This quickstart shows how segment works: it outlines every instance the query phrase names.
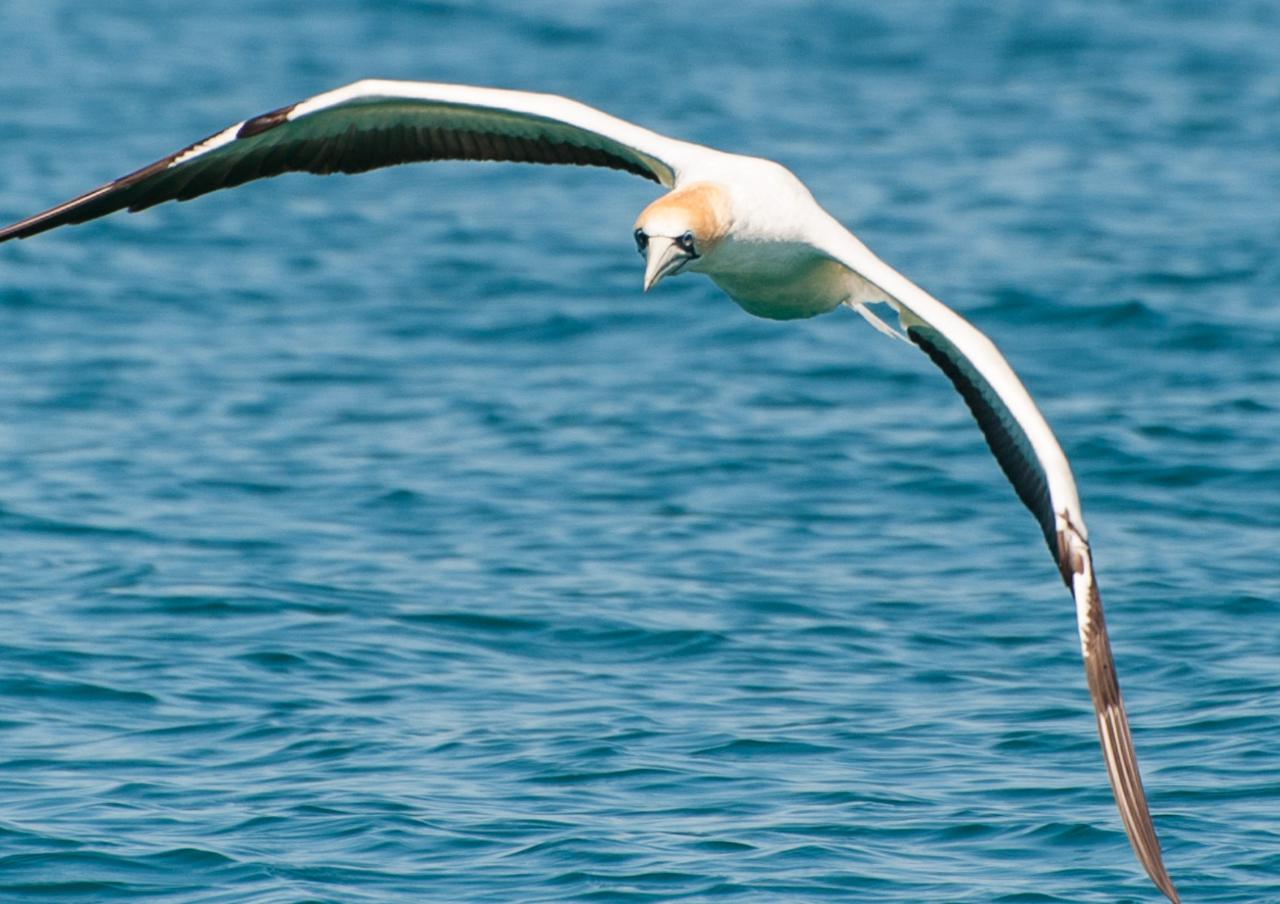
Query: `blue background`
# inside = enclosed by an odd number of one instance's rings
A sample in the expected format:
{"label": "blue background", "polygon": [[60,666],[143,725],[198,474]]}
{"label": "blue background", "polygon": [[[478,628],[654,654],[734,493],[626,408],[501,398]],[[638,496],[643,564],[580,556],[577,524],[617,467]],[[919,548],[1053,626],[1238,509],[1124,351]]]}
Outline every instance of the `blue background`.
{"label": "blue background", "polygon": [[[614,171],[442,163],[345,178],[288,177],[0,247],[0,896],[6,900],[219,902],[604,901],[1117,902],[1159,899],[1131,855],[1107,786],[1080,664],[1072,607],[1031,517],[1019,507],[957,395],[922,354],[878,336],[848,312],[786,325],[749,319],[704,279],[681,277],[644,297],[629,226],[656,188]],[[676,136],[781,160],[874,249],[994,337],[1045,409],[1077,471],[1139,754],[1171,872],[1189,902],[1280,901],[1280,553],[1280,12],[1269,2],[605,3],[70,2],[0,3],[0,219],[19,219],[238,120],[367,75],[559,91]]]}

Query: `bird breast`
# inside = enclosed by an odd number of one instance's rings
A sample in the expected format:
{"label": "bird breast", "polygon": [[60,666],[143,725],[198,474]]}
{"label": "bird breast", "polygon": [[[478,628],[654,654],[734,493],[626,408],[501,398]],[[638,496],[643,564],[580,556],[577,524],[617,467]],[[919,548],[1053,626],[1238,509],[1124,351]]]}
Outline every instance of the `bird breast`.
{"label": "bird breast", "polygon": [[723,250],[728,252],[707,275],[727,294],[748,313],[768,319],[787,320],[812,317],[832,310],[851,295],[850,271],[832,259],[817,254],[810,248],[788,248],[763,244],[751,249],[749,242],[740,247]]}

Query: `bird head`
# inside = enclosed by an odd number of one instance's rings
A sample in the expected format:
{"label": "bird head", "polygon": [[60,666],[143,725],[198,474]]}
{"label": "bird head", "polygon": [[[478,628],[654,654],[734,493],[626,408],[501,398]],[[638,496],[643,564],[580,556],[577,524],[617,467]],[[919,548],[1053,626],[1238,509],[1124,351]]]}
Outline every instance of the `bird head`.
{"label": "bird head", "polygon": [[678,273],[689,267],[702,270],[708,257],[727,233],[729,224],[727,192],[716,184],[701,182],[678,189],[656,200],[643,210],[636,221],[634,235],[638,250],[646,259],[643,288],[646,292],[664,277]]}

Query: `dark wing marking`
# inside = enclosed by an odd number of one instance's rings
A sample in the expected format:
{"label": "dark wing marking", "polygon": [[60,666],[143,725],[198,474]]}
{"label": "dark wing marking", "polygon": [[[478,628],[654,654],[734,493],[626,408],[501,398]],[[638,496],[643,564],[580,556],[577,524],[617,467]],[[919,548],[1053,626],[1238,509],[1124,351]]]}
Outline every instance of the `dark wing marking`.
{"label": "dark wing marking", "polygon": [[664,158],[688,145],[652,133],[583,105],[554,96],[446,85],[365,81],[246,120],[103,186],[0,230],[0,240],[24,238],[58,226],[86,221],[123,209],[137,211],[170,200],[187,200],[212,191],[293,171],[317,173],[356,173],[397,164],[441,160],[477,160],[601,166],[629,172],[668,186],[675,182],[675,166]]}
{"label": "dark wing marking", "polygon": [[1159,843],[1141,782],[1137,759],[1120,692],[1074,479],[1063,451],[1028,392],[994,344],[968,322],[874,256],[860,242],[847,243],[837,258],[864,280],[881,289],[898,312],[907,335],[944,371],[969,407],[995,457],[1023,503],[1036,517],[1060,572],[1074,598],[1086,676],[1096,714],[1102,752],[1122,821],[1137,857],[1156,886],[1176,904],[1179,898],[1162,861]]}
{"label": "dark wing marking", "polygon": [[946,374],[969,407],[995,457],[1024,504],[1037,519],[1065,581],[1076,600],[1087,683],[1095,709],[1101,747],[1117,806],[1135,854],[1154,883],[1176,904],[1179,899],[1162,861],[1160,846],[1141,781],[1136,754],[1122,700],[1092,564],[1091,550],[1066,512],[1063,529],[1058,530],[1047,474],[1024,428],[989,381],[978,371],[973,362],[938,330],[929,325],[909,324],[905,332]]}
{"label": "dark wing marking", "polygon": [[945,336],[932,327],[911,325],[906,329],[907,334],[949,378],[970,409],[997,461],[1023,503],[1037,519],[1051,552],[1056,555],[1057,542],[1054,513],[1045,473],[1023,429],[989,384]]}

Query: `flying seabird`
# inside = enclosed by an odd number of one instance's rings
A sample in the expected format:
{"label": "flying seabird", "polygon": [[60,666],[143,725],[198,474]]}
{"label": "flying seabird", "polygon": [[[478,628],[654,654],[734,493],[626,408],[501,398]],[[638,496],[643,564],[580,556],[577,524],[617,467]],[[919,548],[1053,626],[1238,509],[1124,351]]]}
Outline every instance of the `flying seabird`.
{"label": "flying seabird", "polygon": [[[293,171],[354,173],[402,163],[448,159],[587,165],[619,169],[650,179],[669,191],[642,210],[633,227],[637,248],[645,258],[644,291],[666,277],[688,271],[705,274],[750,314],[773,319],[807,318],[844,306],[858,312],[880,331],[916,344],[940,367],[967,403],[1002,470],[1037,521],[1075,603],[1081,647],[1105,762],[1123,823],[1137,857],[1156,886],[1175,904],[1180,900],[1165,867],[1145,796],[1107,634],[1077,489],[1064,452],[1024,386],[994,344],[975,327],[878,258],[822,208],[795,175],[775,162],[672,139],[566,98],[546,94],[422,82],[364,80],[237,123],[137,171],[0,230],[0,241],[28,237],[62,225],[85,222],[125,208],[134,211]],[[866,305],[885,302],[896,312],[900,331],[879,318]]]}

